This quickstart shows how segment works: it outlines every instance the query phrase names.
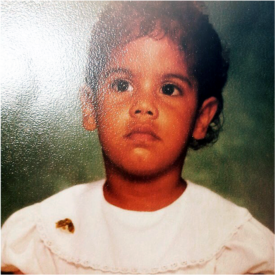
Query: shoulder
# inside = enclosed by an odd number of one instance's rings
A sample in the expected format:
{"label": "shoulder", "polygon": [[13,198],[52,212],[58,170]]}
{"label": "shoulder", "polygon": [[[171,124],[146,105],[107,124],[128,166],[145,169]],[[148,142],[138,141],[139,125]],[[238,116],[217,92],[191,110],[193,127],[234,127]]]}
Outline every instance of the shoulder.
{"label": "shoulder", "polygon": [[47,228],[58,221],[68,218],[72,220],[74,224],[78,224],[83,217],[92,209],[96,208],[96,206],[102,198],[102,191],[104,180],[101,180],[96,182],[85,184],[80,184],[66,189],[48,198],[40,203],[38,208],[38,218],[37,222],[42,226]]}
{"label": "shoulder", "polygon": [[34,231],[35,229],[35,218],[37,211],[38,204],[34,204],[34,205],[26,207],[18,211],[11,215],[7,221],[3,224],[1,232],[2,242],[2,252],[3,254],[3,249],[7,249],[8,250],[10,245],[12,245],[16,247],[21,245],[18,243],[22,243],[26,237],[30,236]]}
{"label": "shoulder", "polygon": [[[200,242],[201,251],[207,251],[208,255],[212,255],[216,260],[216,273],[230,273],[234,274],[253,273],[274,273],[274,234],[267,228],[255,219],[252,216],[247,209],[238,206],[206,188],[189,182],[190,191],[189,196],[190,204],[193,208],[192,216],[195,221],[199,233],[197,238]],[[207,227],[207,230],[202,229]],[[195,214],[198,218],[194,217]]]}
{"label": "shoulder", "polygon": [[189,190],[188,193],[188,204],[192,206],[198,217],[207,223],[208,227],[212,225],[214,227],[220,224],[221,225],[229,227],[237,227],[241,225],[251,218],[251,214],[249,212],[246,208],[240,207],[205,187],[189,182],[188,183]]}
{"label": "shoulder", "polygon": [[[33,241],[36,240],[38,247],[39,239],[36,229],[35,216],[36,216],[38,204],[37,204],[24,208],[18,211],[12,215],[10,217],[4,224],[1,231],[1,271],[10,271],[15,272],[19,270],[24,270],[26,267],[26,262],[30,260],[35,253],[33,249],[29,250],[28,248],[33,245]],[[37,266],[34,262],[33,270],[39,271]]]}
{"label": "shoulder", "polygon": [[[64,234],[59,235],[59,230],[56,230],[56,223],[63,220],[68,219],[72,222],[75,228],[79,229],[81,223],[90,217],[95,216],[103,196],[103,189],[104,179],[96,182],[85,184],[81,184],[71,187],[60,192],[39,203],[38,208],[38,212],[36,220],[37,229],[43,240],[52,239],[54,243],[58,244],[62,247],[62,242],[67,241],[66,238],[78,240],[77,239],[78,234],[82,231],[77,230],[73,237],[66,236],[64,240]],[[50,242],[45,242],[46,246]]]}
{"label": "shoulder", "polygon": [[36,216],[47,209],[47,213],[47,214],[51,213],[52,214],[59,212],[59,213],[64,211],[64,214],[67,213],[73,209],[75,210],[75,206],[80,204],[87,203],[87,200],[96,200],[99,194],[102,194],[102,190],[104,182],[104,179],[93,183],[80,184],[70,187],[55,194],[39,203],[23,208],[11,215],[8,219],[4,224],[3,228],[17,224],[17,226],[19,222],[26,224],[34,221]]}
{"label": "shoulder", "polygon": [[[95,204],[95,202],[98,198],[104,184],[104,180],[92,183],[77,185],[64,190],[48,198],[40,203],[35,204],[22,209],[14,213],[4,224],[2,228],[2,271],[13,271],[20,270],[26,273],[43,273],[42,266],[39,262],[42,259],[48,262],[47,268],[49,268],[53,262],[52,258],[55,257],[53,251],[55,247],[54,243],[58,243],[58,245],[67,249],[66,244],[69,238],[74,238],[74,244],[77,243],[78,234],[62,234],[62,230],[56,228],[56,223],[60,220],[67,218],[71,219],[76,227],[79,229],[78,222],[82,212],[88,211],[89,207],[89,203]],[[56,270],[54,264],[51,271],[55,274]],[[31,260],[33,262],[31,270],[29,264]],[[59,238],[60,232],[63,239]],[[59,252],[56,248],[55,255]]]}
{"label": "shoulder", "polygon": [[82,200],[83,196],[86,197],[84,196],[88,194],[92,194],[95,192],[100,192],[101,188],[103,187],[104,181],[105,180],[101,180],[96,182],[81,184],[75,185],[66,189],[63,190],[48,198],[41,202],[43,204],[50,204],[56,202],[60,202],[64,200],[68,202],[68,204],[75,201]]}
{"label": "shoulder", "polygon": [[[252,218],[242,226],[225,244],[223,248],[217,256],[217,273],[227,270],[231,273],[250,273],[257,274],[262,273],[267,274],[268,273],[274,274],[274,234],[267,228],[255,219]],[[233,261],[235,264],[231,265]]]}
{"label": "shoulder", "polygon": [[8,233],[6,231],[7,228],[12,228],[10,227],[16,226],[18,227],[32,223],[33,223],[34,219],[34,214],[36,213],[38,204],[34,204],[34,205],[29,206],[21,209],[11,215],[4,224],[2,228],[2,236],[4,233]]}

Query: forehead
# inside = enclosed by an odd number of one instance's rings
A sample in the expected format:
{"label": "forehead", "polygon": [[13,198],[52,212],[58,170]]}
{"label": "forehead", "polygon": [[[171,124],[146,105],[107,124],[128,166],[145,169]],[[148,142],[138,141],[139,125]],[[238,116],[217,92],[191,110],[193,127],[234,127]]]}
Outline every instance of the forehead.
{"label": "forehead", "polygon": [[155,39],[147,36],[145,37],[139,38],[123,46],[121,46],[114,50],[111,55],[106,67],[109,69],[112,68],[130,68],[137,71],[142,71],[145,73],[149,74],[153,72],[160,74],[172,71],[175,73],[187,74],[187,65],[186,65],[184,52],[180,50],[178,46],[170,39],[168,37],[164,37],[160,39]]}

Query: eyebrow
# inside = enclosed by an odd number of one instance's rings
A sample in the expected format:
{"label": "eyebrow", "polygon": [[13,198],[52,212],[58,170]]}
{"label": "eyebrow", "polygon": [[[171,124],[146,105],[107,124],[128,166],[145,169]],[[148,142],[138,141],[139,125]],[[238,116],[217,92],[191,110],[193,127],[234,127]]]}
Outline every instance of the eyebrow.
{"label": "eyebrow", "polygon": [[190,87],[194,87],[193,86],[189,78],[186,76],[179,74],[164,74],[163,76],[166,78],[177,78],[184,82],[186,82]]}
{"label": "eyebrow", "polygon": [[117,73],[123,73],[131,76],[133,75],[131,71],[129,69],[123,68],[112,68],[110,69],[105,72],[104,73],[104,77],[107,78],[111,75]]}

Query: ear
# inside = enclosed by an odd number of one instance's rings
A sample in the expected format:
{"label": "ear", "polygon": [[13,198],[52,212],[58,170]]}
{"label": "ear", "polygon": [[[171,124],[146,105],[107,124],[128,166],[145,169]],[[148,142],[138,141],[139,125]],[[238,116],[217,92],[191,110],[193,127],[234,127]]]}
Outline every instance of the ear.
{"label": "ear", "polygon": [[93,92],[89,86],[86,85],[82,87],[81,86],[80,91],[81,106],[82,110],[83,126],[86,130],[91,131],[95,130],[97,127],[96,118],[95,107],[94,105],[95,103],[93,99]]}
{"label": "ear", "polygon": [[209,125],[211,122],[216,113],[218,106],[218,100],[214,97],[210,97],[205,100],[202,105],[200,109],[198,114],[193,132],[193,133],[192,137],[198,140],[205,138]]}

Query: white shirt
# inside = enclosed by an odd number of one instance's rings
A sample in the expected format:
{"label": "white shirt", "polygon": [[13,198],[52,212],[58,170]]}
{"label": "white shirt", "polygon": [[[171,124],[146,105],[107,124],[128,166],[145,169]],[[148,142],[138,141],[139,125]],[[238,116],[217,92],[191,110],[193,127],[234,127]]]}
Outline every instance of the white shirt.
{"label": "white shirt", "polygon": [[[151,212],[144,212],[125,210],[109,204],[105,199],[103,193],[104,180],[94,183],[77,185],[61,192],[41,202],[18,211],[9,218],[2,228],[2,271],[9,271],[20,270],[24,273],[46,274],[131,273],[166,273],[205,274],[274,273],[274,236],[272,232],[254,219],[246,209],[237,206],[205,188],[189,182],[185,191],[177,200],[168,206],[159,210]],[[74,233],[56,227],[56,222],[68,218],[73,222],[75,229]]]}

